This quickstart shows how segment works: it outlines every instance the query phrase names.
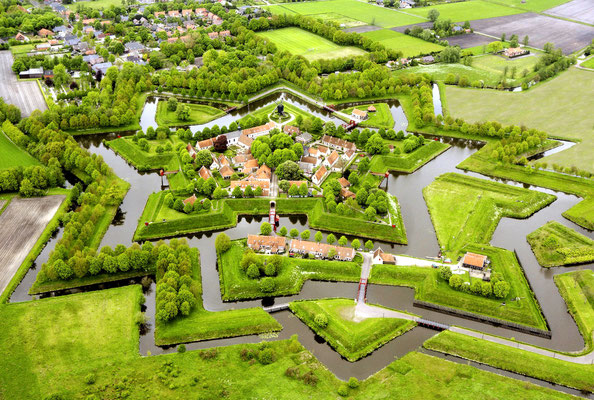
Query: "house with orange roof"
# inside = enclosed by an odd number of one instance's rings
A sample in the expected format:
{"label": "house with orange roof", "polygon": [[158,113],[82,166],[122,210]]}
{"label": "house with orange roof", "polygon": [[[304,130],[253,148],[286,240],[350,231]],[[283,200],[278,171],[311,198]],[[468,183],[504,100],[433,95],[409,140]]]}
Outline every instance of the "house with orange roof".
{"label": "house with orange roof", "polygon": [[273,121],[271,121],[267,123],[267,124],[246,129],[242,130],[242,135],[246,135],[252,139],[256,139],[257,137],[262,136],[267,134],[273,129],[276,127],[276,123]]}
{"label": "house with orange roof", "polygon": [[187,150],[190,156],[194,159],[196,158],[197,153],[193,146],[189,143],[188,144],[186,147]]}
{"label": "house with orange roof", "polygon": [[264,164],[258,168],[257,171],[252,174],[251,178],[255,180],[262,181],[270,181],[272,176],[271,168],[269,167],[265,164]]}
{"label": "house with orange roof", "polygon": [[362,121],[367,119],[368,115],[366,111],[360,110],[358,108],[354,108],[351,114],[351,117],[357,121]]}
{"label": "house with orange roof", "polygon": [[339,182],[343,188],[347,188],[350,187],[350,183],[346,178],[342,177],[338,180]]}
{"label": "house with orange roof", "polygon": [[476,270],[484,270],[488,266],[489,262],[488,257],[484,255],[480,255],[475,253],[467,252],[464,256],[462,260],[462,266],[468,268]]}
{"label": "house with orange roof", "polygon": [[285,252],[286,242],[286,238],[282,236],[272,236],[252,235],[248,235],[247,246],[251,249],[257,252],[264,252],[268,254],[276,254]]}
{"label": "house with orange roof", "polygon": [[194,203],[198,200],[195,194],[191,195],[193,196],[187,198],[183,200],[183,203],[184,205],[190,203],[188,204],[194,205]]}
{"label": "house with orange roof", "polygon": [[238,145],[247,149],[251,149],[251,146],[253,142],[253,139],[246,135],[243,134],[239,137],[237,145],[238,143]]}
{"label": "house with orange roof", "polygon": [[191,9],[183,9],[181,14],[182,14],[183,17],[188,17],[192,16],[193,12]]}
{"label": "house with orange roof", "polygon": [[248,179],[233,181],[230,182],[230,188],[232,191],[235,187],[239,187],[242,192],[249,186],[253,190],[258,187],[262,188],[262,196],[268,196],[270,192],[270,181],[256,180]]}
{"label": "house with orange roof", "polygon": [[54,32],[51,32],[53,31],[43,28],[38,31],[38,36],[45,38],[46,38],[49,36],[53,36],[54,34]]}
{"label": "house with orange roof", "polygon": [[340,192],[342,197],[346,199],[346,198],[350,198],[354,199],[356,198],[356,194],[346,188],[342,187]]}
{"label": "house with orange roof", "polygon": [[223,30],[225,31],[220,31],[219,33],[219,37],[223,38],[227,37],[231,37],[231,32],[228,30]]}
{"label": "house with orange roof", "polygon": [[319,145],[317,148],[320,156],[326,156],[329,152],[329,148],[323,145]]}
{"label": "house with orange roof", "polygon": [[153,13],[156,18],[165,17],[165,11],[158,11]]}
{"label": "house with orange roof", "polygon": [[326,176],[328,172],[325,166],[323,164],[315,173],[312,177],[312,181],[314,184],[319,186]]}
{"label": "house with orange roof", "polygon": [[204,166],[202,166],[199,171],[199,175],[202,179],[207,180],[213,177],[211,171],[207,168]]}
{"label": "house with orange roof", "polygon": [[212,148],[214,145],[214,143],[212,139],[207,139],[197,143],[196,147],[198,150],[202,150]]}
{"label": "house with orange roof", "polygon": [[[356,254],[355,249],[348,247],[336,246],[324,243],[320,243],[296,239],[292,239],[289,248],[289,255],[312,255],[318,258],[330,258],[342,261],[352,261]],[[332,249],[334,250],[335,254],[332,258],[329,254]]]}
{"label": "house with orange roof", "polygon": [[219,172],[223,178],[224,179],[230,179],[232,175],[233,175],[235,171],[228,165],[224,165],[223,167],[219,169]]}
{"label": "house with orange roof", "polygon": [[396,264],[396,260],[393,254],[386,253],[380,248],[382,247],[377,247],[379,248],[374,251],[372,260],[373,264],[389,264],[394,265]]}
{"label": "house with orange roof", "polygon": [[341,151],[345,152],[350,150],[354,152],[356,151],[356,147],[354,143],[342,139],[327,135],[324,135],[321,140],[321,143],[331,148]]}
{"label": "house with orange roof", "polygon": [[170,10],[172,11],[168,11],[168,13],[167,13],[169,17],[175,18],[180,17],[180,15],[179,11],[175,10]]}
{"label": "house with orange roof", "polygon": [[324,161],[324,165],[329,169],[333,169],[334,166],[339,159],[340,157],[338,153],[337,153],[335,149]]}
{"label": "house with orange roof", "polygon": [[214,40],[214,39],[218,39],[219,35],[218,32],[209,32],[208,35],[209,39]]}
{"label": "house with orange roof", "polygon": [[[247,162],[254,159],[254,158],[251,154],[247,153],[245,154],[239,154],[232,159],[232,162],[234,166],[239,167],[244,167]],[[252,172],[251,170],[250,173]]]}
{"label": "house with orange roof", "polygon": [[257,170],[259,165],[257,160],[253,158],[247,161],[246,161],[242,172],[245,174],[250,174],[256,171]]}
{"label": "house with orange roof", "polygon": [[284,125],[283,128],[283,132],[289,135],[298,134],[300,133],[300,129],[298,127],[290,125]]}

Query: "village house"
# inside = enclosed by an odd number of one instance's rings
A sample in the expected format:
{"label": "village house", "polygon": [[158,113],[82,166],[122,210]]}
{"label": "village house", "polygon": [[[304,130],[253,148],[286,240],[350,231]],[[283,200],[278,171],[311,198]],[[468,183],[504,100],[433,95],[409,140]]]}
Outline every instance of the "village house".
{"label": "village house", "polygon": [[343,153],[342,153],[341,157],[346,161],[350,161],[356,154],[355,151],[351,150],[348,150]]}
{"label": "village house", "polygon": [[220,31],[219,34],[219,38],[231,37],[229,36],[231,36],[231,32],[228,30],[223,30],[225,31]]}
{"label": "village house", "polygon": [[[234,166],[239,167],[244,167],[247,162],[251,160],[254,160],[254,158],[251,154],[247,153],[248,154],[239,154],[232,159],[232,162]],[[254,171],[250,171],[250,173],[252,172]],[[257,165],[257,160],[256,163]]]}
{"label": "village house", "polygon": [[211,137],[210,139],[203,140],[197,143],[196,147],[198,150],[202,150],[211,148],[215,145]]}
{"label": "village house", "polygon": [[209,39],[214,40],[214,39],[218,39],[219,35],[218,32],[209,32],[208,35]]}
{"label": "village house", "polygon": [[232,175],[233,175],[235,171],[228,165],[224,165],[223,167],[219,169],[219,173],[220,173],[223,179],[230,179]]}
{"label": "village house", "polygon": [[181,16],[180,15],[179,11],[175,10],[170,10],[172,11],[168,11],[168,16],[173,18],[177,18]]}
{"label": "village house", "polygon": [[318,158],[320,156],[324,156],[328,155],[329,151],[329,150],[326,146],[320,145],[317,148],[319,154]]}
{"label": "village house", "polygon": [[342,197],[346,199],[347,198],[357,199],[356,198],[356,194],[346,188],[342,187],[340,192]]}
{"label": "village house", "polygon": [[367,119],[368,115],[366,111],[360,110],[357,108],[356,108],[351,112],[351,116],[354,120],[358,121],[362,121]]}
{"label": "village house", "polygon": [[348,188],[350,187],[350,183],[346,178],[342,177],[338,180],[341,185],[342,188]]}
{"label": "village house", "polygon": [[251,149],[251,146],[253,142],[253,139],[246,135],[242,133],[239,138],[237,144],[242,147],[243,147],[248,150]]}
{"label": "village house", "polygon": [[271,121],[267,123],[267,124],[247,129],[242,130],[242,135],[245,135],[252,139],[256,139],[257,137],[262,136],[267,134],[273,129],[277,126],[276,125],[273,121]]}
{"label": "village house", "polygon": [[258,187],[262,188],[262,196],[268,196],[270,192],[270,181],[257,180],[249,179],[249,178],[244,180],[232,181],[230,182],[230,186],[231,192],[235,187],[239,187],[243,193],[249,185],[253,190]]}
{"label": "village house", "polygon": [[519,47],[512,48],[510,47],[511,48],[507,48],[503,51],[503,55],[509,58],[514,58],[520,56],[531,53],[527,50],[525,50]]}
{"label": "village house", "polygon": [[182,17],[186,17],[184,18],[191,17],[193,13],[194,12],[190,9],[183,9],[181,15],[182,13]]}
{"label": "village house", "polygon": [[257,160],[253,158],[251,159],[246,161],[244,165],[244,168],[242,172],[245,174],[250,174],[256,171],[257,170],[259,165]]}
{"label": "village house", "polygon": [[302,143],[300,144],[304,145],[312,141],[313,139],[312,135],[306,132],[304,132],[296,137],[295,140],[298,143]]}
{"label": "village house", "polygon": [[202,166],[199,171],[199,175],[202,179],[207,180],[213,177],[211,171],[207,168],[204,166]]}
{"label": "village house", "polygon": [[188,144],[186,148],[190,156],[194,159],[196,158],[197,153],[193,146],[190,144]]}
{"label": "village house", "polygon": [[253,172],[250,178],[254,180],[263,181],[270,181],[272,176],[272,172],[270,167],[269,167],[265,164],[261,165],[254,173]]}
{"label": "village house", "polygon": [[43,28],[38,31],[38,36],[45,38],[50,37],[48,36],[53,36],[54,34],[52,31],[44,28]]}
{"label": "village house", "polygon": [[335,149],[330,155],[331,156],[327,157],[324,161],[324,165],[329,169],[332,170],[335,168],[333,168],[336,163],[339,159],[340,158],[338,153],[337,153]]}
{"label": "village house", "polygon": [[248,235],[247,246],[251,249],[257,252],[264,252],[267,254],[276,254],[285,252],[286,242],[286,238],[282,236],[272,236],[252,235]]}
{"label": "village house", "polygon": [[314,169],[318,164],[319,166],[320,161],[321,160],[316,157],[310,156],[302,156],[300,160],[301,162],[311,164]]}
{"label": "village house", "polygon": [[310,147],[305,149],[304,150],[304,154],[312,157],[316,157],[316,159],[319,155],[319,150],[316,148]]}
{"label": "village house", "polygon": [[[345,152],[350,150],[351,151],[356,151],[356,147],[354,143],[338,138],[326,135],[325,134],[322,138],[321,142],[331,148],[341,151]],[[321,147],[323,146],[319,146],[319,148]]]}
{"label": "village house", "polygon": [[469,252],[467,252],[464,256],[462,260],[462,267],[478,270],[484,270],[488,266],[489,262],[487,256]]}
{"label": "village house", "polygon": [[325,166],[323,164],[316,172],[312,177],[312,181],[314,184],[319,186],[323,180],[326,176],[328,172]]}
{"label": "village house", "polygon": [[379,248],[375,250],[373,254],[372,263],[375,264],[389,264],[394,265],[396,264],[396,260],[393,254],[386,253],[380,248],[382,247],[377,247]]}
{"label": "village house", "polygon": [[298,163],[299,168],[305,176],[310,177],[313,173],[314,168],[314,164],[306,162],[300,161]]}
{"label": "village house", "polygon": [[143,53],[146,49],[144,45],[138,42],[134,41],[130,42],[129,42],[124,45],[126,52],[130,53],[131,52],[138,52]]}
{"label": "village house", "polygon": [[198,199],[194,193],[192,196],[187,198],[183,200],[183,203],[184,205],[189,204],[193,206],[194,204]]}
{"label": "village house", "polygon": [[22,42],[30,41],[29,40],[29,38],[24,35],[20,32],[16,34],[15,39],[16,40]]}
{"label": "village house", "polygon": [[321,258],[329,258],[329,253],[331,249],[334,249],[335,255],[331,258],[342,261],[352,261],[356,253],[354,249],[349,247],[336,246],[328,244],[301,240],[297,239],[293,239],[290,244],[289,251],[289,255],[302,254],[313,255],[314,257]]}
{"label": "village house", "polygon": [[226,133],[220,136],[225,136],[227,139],[227,144],[228,146],[237,145],[240,137],[241,137],[241,132],[239,131],[235,131],[227,133]]}

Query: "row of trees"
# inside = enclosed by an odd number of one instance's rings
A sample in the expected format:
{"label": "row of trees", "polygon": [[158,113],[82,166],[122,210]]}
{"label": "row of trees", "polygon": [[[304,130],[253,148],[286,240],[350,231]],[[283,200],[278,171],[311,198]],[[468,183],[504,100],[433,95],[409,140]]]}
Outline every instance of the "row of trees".
{"label": "row of trees", "polygon": [[502,299],[508,296],[510,289],[510,284],[504,280],[502,275],[496,272],[492,273],[490,282],[477,279],[473,279],[469,285],[460,275],[453,274],[449,266],[442,266],[439,270],[440,277],[446,281],[453,289],[486,297],[494,297]]}

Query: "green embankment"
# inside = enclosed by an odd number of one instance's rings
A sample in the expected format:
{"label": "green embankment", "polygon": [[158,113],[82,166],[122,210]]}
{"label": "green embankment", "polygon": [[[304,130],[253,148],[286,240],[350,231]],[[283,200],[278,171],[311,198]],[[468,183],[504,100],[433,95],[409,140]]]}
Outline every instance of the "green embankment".
{"label": "green embankment", "polygon": [[375,155],[372,159],[370,165],[370,171],[377,173],[384,173],[388,171],[394,171],[412,173],[448,149],[451,145],[437,141],[428,141],[426,144],[409,153],[379,155]]}
{"label": "green embankment", "polygon": [[594,365],[578,364],[549,357],[524,350],[507,346],[449,331],[445,331],[423,343],[425,348],[453,355],[505,370],[589,392],[594,392]]}
{"label": "green embankment", "polygon": [[555,196],[535,191],[453,173],[447,173],[442,175],[429,185],[423,189],[423,195],[427,204],[440,246],[449,254],[456,256],[462,247],[472,243],[488,243],[494,231],[502,217],[526,218],[555,200]]}
{"label": "green embankment", "polygon": [[589,230],[594,230],[594,196],[592,196],[583,200],[579,203],[569,209],[562,214],[564,217],[581,226]]}
{"label": "green embankment", "polygon": [[[386,265],[374,265],[370,279],[371,283],[410,287],[415,289],[415,299],[468,312],[540,329],[547,330],[547,325],[536,299],[514,254],[508,250],[482,245],[469,245],[462,250],[483,254],[489,257],[493,271],[503,274],[503,279],[510,284],[510,290],[503,307],[502,300],[494,297],[485,297],[453,289],[446,281],[440,278],[438,270],[429,268]],[[510,301],[520,296],[521,301]]]}
{"label": "green embankment", "polygon": [[170,111],[168,110],[166,101],[159,101],[157,107],[157,111],[155,119],[158,125],[172,127],[178,126],[197,125],[204,124],[225,115],[225,111],[209,106],[200,104],[179,102],[178,104],[189,107],[189,118],[186,120],[182,120],[178,119],[176,111]]}
{"label": "green embankment", "polygon": [[193,269],[193,279],[200,284],[197,295],[197,303],[188,316],[179,316],[174,320],[167,322],[157,321],[155,331],[155,344],[160,345],[168,345],[186,342],[232,337],[280,331],[282,327],[277,321],[261,308],[252,308],[215,312],[211,312],[204,309],[202,301],[202,291],[200,267],[200,258],[198,249],[192,249],[191,254]]}
{"label": "green embankment", "polygon": [[[415,322],[409,320],[393,318],[369,318],[358,321],[354,321],[355,301],[348,299],[327,299],[311,301],[295,301],[290,303],[290,310],[317,334],[324,338],[337,352],[350,361],[355,361],[367,355],[373,351],[416,326]],[[328,321],[325,327],[320,326],[314,319],[319,315],[325,315]]]}
{"label": "green embankment", "polygon": [[5,169],[22,166],[22,167],[35,166],[41,166],[42,164],[36,159],[24,150],[19,147],[8,138],[4,132],[0,129],[0,170]]}
{"label": "green embankment", "polygon": [[544,267],[550,267],[590,262],[594,260],[594,241],[591,239],[555,221],[551,221],[526,236],[528,241],[540,265]]}
{"label": "green embankment", "polygon": [[176,155],[172,152],[168,152],[159,154],[155,152],[148,152],[142,151],[130,138],[119,138],[105,142],[106,145],[130,163],[140,171],[148,171],[152,170],[165,169],[171,164],[172,160]]}
{"label": "green embankment", "polygon": [[[292,258],[287,256],[282,256],[282,263],[273,280],[275,285],[273,292],[263,292],[260,285],[260,279],[250,279],[240,266],[240,262],[246,249],[245,240],[232,241],[232,247],[224,253],[219,255],[219,272],[222,297],[224,301],[243,300],[273,296],[273,297],[298,294],[306,280],[343,281],[358,282],[361,271],[361,262],[332,261],[313,259]],[[259,255],[260,260],[264,260],[267,256]]]}
{"label": "green embankment", "polygon": [[594,350],[593,342],[594,328],[594,272],[590,270],[582,270],[556,275],[554,279],[559,291],[566,303],[569,311],[573,317],[584,339],[585,345],[584,352],[589,352]]}

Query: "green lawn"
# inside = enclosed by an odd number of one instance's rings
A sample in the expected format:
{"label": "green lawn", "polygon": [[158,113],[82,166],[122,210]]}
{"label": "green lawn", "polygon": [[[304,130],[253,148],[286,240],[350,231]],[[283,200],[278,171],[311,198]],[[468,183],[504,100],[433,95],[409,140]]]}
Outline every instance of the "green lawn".
{"label": "green lawn", "polygon": [[215,312],[211,312],[204,309],[202,301],[202,289],[200,267],[200,257],[197,249],[191,249],[191,256],[193,267],[193,278],[198,284],[197,303],[188,316],[179,316],[174,320],[167,322],[156,321],[155,339],[156,345],[166,345],[187,342],[241,336],[279,331],[283,328],[277,321],[261,308],[252,308]]}
{"label": "green lawn", "polygon": [[527,238],[540,265],[544,267],[550,267],[590,262],[594,260],[594,240],[582,235],[571,229],[555,221],[551,221],[528,235]]}
{"label": "green lawn", "polygon": [[594,230],[594,198],[589,198],[582,201],[571,208],[562,214],[566,218],[576,223],[577,224],[590,230]]}
{"label": "green lawn", "polygon": [[290,27],[271,31],[261,32],[258,34],[270,40],[277,46],[278,50],[287,51],[295,55],[301,55],[310,61],[321,59],[328,59],[346,57],[353,57],[367,53],[359,48],[351,46],[340,46],[322,37],[307,31],[294,27]]}
{"label": "green lawn", "polygon": [[188,120],[179,120],[175,111],[169,111],[167,108],[167,102],[162,100],[158,102],[156,117],[156,121],[159,126],[169,126],[167,127],[190,125],[197,125],[204,124],[225,115],[225,112],[219,109],[209,106],[200,104],[188,103],[177,103],[180,104],[184,104],[190,108],[190,115]]}
{"label": "green lawn", "polygon": [[155,148],[167,141],[148,141],[151,145],[148,152],[144,151],[129,137],[123,137],[115,139],[106,142],[106,145],[130,163],[140,171],[146,171],[164,169],[169,169],[168,167],[175,161],[176,155],[174,151],[170,152],[164,152],[160,154],[155,151]]}
{"label": "green lawn", "polygon": [[[273,296],[280,296],[298,294],[305,281],[309,279],[316,280],[341,281],[358,282],[361,271],[361,262],[332,261],[283,256],[282,263],[277,274],[273,279],[275,283],[275,291],[268,293],[263,292],[260,287],[260,279],[250,279],[240,266],[240,262],[246,248],[245,240],[233,241],[230,249],[226,252],[219,256],[219,271],[222,296],[224,301],[243,300]],[[260,254],[259,259],[264,261],[267,257]]]}
{"label": "green lawn", "polygon": [[413,15],[407,12],[403,12],[393,9],[380,7],[355,0],[330,0],[326,1],[287,3],[265,7],[275,15],[292,14],[299,14],[308,15],[314,17],[318,14],[324,14],[333,13],[339,15],[337,22],[341,22],[344,17],[354,20],[360,21],[370,25],[375,25],[387,28],[425,22],[425,18]]}
{"label": "green lawn", "polygon": [[111,6],[120,7],[122,6],[121,0],[92,0],[90,1],[72,3],[64,6],[72,10],[76,10],[78,5],[83,5],[83,6],[95,9],[103,8],[107,9]]}
{"label": "green lawn", "polygon": [[393,129],[394,127],[394,121],[391,113],[390,108],[387,103],[377,103],[373,104],[367,104],[342,110],[343,113],[350,115],[355,108],[358,108],[359,110],[366,111],[369,106],[374,106],[377,110],[374,112],[368,112],[368,119],[360,123],[359,126],[366,127]]}
{"label": "green lawn", "polygon": [[484,364],[557,384],[571,387],[588,392],[594,392],[594,365],[582,364],[577,364],[533,353],[520,349],[507,346],[449,331],[445,331],[423,343],[425,348],[454,355]]}
{"label": "green lawn", "polygon": [[24,150],[19,147],[14,143],[0,130],[0,170],[5,169],[22,166],[22,167],[33,166],[38,166],[42,165],[40,162]]}
{"label": "green lawn", "polygon": [[521,0],[486,0],[488,1],[492,1],[495,3],[505,4],[510,6],[519,8],[523,10],[532,11],[538,12],[546,10],[568,2],[569,0],[529,0],[525,1]]}
{"label": "green lawn", "polygon": [[0,350],[3,360],[0,364],[0,397],[8,399],[41,399],[54,392],[62,392],[64,383],[72,376],[77,376],[78,384],[82,384],[82,377],[104,366],[114,367],[137,356],[138,350],[139,331],[136,322],[136,317],[140,312],[140,301],[142,294],[139,286],[124,287],[5,305],[0,306],[1,331],[0,338]]}
{"label": "green lawn", "polygon": [[581,64],[582,67],[594,69],[594,57],[590,57],[590,58]]}
{"label": "green lawn", "polygon": [[[468,312],[532,327],[543,330],[547,330],[547,325],[534,295],[514,254],[510,251],[485,245],[469,245],[462,250],[487,255],[491,261],[491,266],[494,272],[502,273],[505,281],[512,285],[503,307],[502,300],[492,297],[485,297],[452,289],[444,279],[440,278],[437,269],[419,267],[384,265],[374,265],[370,279],[370,283],[410,287],[415,289],[415,299]],[[510,301],[519,296],[522,301]]]}
{"label": "green lawn", "polygon": [[482,81],[488,86],[496,86],[499,81],[501,76],[495,72],[481,69],[474,66],[466,66],[462,64],[451,64],[435,63],[437,64],[423,65],[401,69],[393,72],[395,76],[411,74],[427,74],[431,76],[433,80],[439,81],[443,81],[451,74],[459,77],[466,76],[469,82]]}
{"label": "green lawn", "polygon": [[502,217],[526,218],[555,200],[555,196],[535,191],[453,173],[448,173],[440,176],[432,183],[423,189],[423,193],[441,248],[453,257],[465,246],[472,243],[488,243],[494,231]]}
{"label": "green lawn", "polygon": [[537,62],[540,56],[533,54],[513,59],[509,59],[505,57],[496,55],[489,54],[486,55],[474,57],[472,65],[477,68],[496,74],[501,76],[507,66],[508,70],[507,78],[511,78],[514,67],[515,71],[514,78],[520,78],[525,70],[527,74],[533,72],[533,67]]}
{"label": "green lawn", "polygon": [[34,50],[36,48],[36,44],[23,44],[21,45],[12,46],[11,45],[10,50],[13,56],[17,57],[18,56],[23,56],[27,53]]}
{"label": "green lawn", "polygon": [[591,155],[594,148],[594,114],[592,110],[592,94],[594,90],[594,72],[571,68],[555,78],[525,92],[515,92],[488,90],[465,89],[451,86],[447,86],[446,93],[450,115],[460,117],[470,122],[489,120],[509,124],[522,125],[541,130],[558,137],[581,141],[581,143],[566,150],[546,157],[542,160],[550,165],[554,163],[569,167],[573,166],[594,173],[594,159]]}
{"label": "green lawn", "polygon": [[370,171],[377,173],[384,173],[388,171],[395,171],[411,173],[427,163],[449,148],[449,144],[436,141],[431,141],[427,140],[426,144],[409,153],[378,155],[373,156],[370,165]]}
{"label": "green lawn", "polygon": [[559,290],[567,305],[569,311],[573,317],[584,339],[585,345],[584,354],[593,350],[594,318],[594,272],[590,270],[582,270],[580,271],[575,271],[563,274],[555,275],[554,279]]}
{"label": "green lawn", "polygon": [[379,30],[362,33],[362,35],[371,39],[379,42],[387,48],[402,52],[404,57],[413,57],[430,53],[442,50],[444,47],[440,45],[422,40],[418,38],[388,29]]}
{"label": "green lawn", "polygon": [[[403,319],[391,318],[370,318],[359,321],[354,321],[355,301],[350,299],[324,299],[326,300],[302,301],[295,301],[290,303],[291,311],[305,323],[317,334],[325,339],[337,352],[350,361],[355,361],[367,355],[391,340],[401,335],[416,326],[415,322]],[[328,321],[327,326],[321,327],[315,321],[316,316],[324,314]]]}
{"label": "green lawn", "polygon": [[449,19],[455,22],[459,22],[503,16],[517,14],[524,12],[524,11],[496,3],[480,0],[472,0],[468,1],[427,7],[408,9],[406,12],[424,17],[427,17],[430,10],[435,9],[439,11],[441,19]]}

